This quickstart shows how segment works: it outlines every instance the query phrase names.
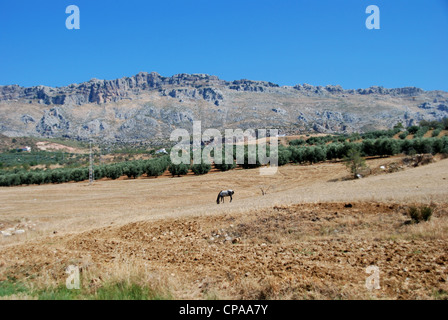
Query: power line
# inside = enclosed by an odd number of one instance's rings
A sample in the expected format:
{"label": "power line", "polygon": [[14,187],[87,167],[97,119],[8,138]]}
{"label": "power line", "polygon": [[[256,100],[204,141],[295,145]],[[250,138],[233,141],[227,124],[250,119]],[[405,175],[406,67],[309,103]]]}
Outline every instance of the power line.
{"label": "power line", "polygon": [[90,148],[89,161],[89,185],[92,185],[94,182],[94,170],[93,166],[94,162],[92,151],[92,140],[90,140],[89,143]]}

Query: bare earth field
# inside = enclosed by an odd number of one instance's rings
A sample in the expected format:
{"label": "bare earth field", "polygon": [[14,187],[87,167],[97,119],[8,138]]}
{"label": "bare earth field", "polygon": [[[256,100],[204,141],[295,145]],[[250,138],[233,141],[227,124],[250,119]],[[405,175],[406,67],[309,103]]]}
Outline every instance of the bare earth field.
{"label": "bare earth field", "polygon": [[[65,285],[67,265],[79,265],[84,285],[93,290],[112,279],[131,280],[151,285],[177,299],[437,299],[448,297],[448,159],[427,165],[391,173],[382,172],[377,168],[400,162],[400,157],[369,160],[368,164],[375,174],[359,180],[347,180],[348,172],[343,164],[328,162],[311,166],[284,165],[275,176],[260,176],[257,169],[214,173],[203,176],[109,181],[97,181],[92,187],[85,183],[7,188],[0,188],[0,231],[12,227],[24,229],[24,234],[0,238],[0,280],[20,280],[34,287]],[[408,207],[414,204],[432,205],[434,212],[431,221],[409,225]],[[366,267],[376,265],[380,271],[380,289],[371,291],[366,288]],[[217,192],[226,189],[236,190],[233,203],[216,204]],[[262,195],[261,189],[268,190],[266,195]]]}

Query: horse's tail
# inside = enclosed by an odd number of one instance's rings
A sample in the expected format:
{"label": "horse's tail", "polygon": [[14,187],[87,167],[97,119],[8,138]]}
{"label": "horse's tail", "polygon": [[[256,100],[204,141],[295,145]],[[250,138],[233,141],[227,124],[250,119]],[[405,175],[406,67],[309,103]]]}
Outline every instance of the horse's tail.
{"label": "horse's tail", "polygon": [[221,192],[219,192],[217,199],[217,204],[221,203],[220,202],[220,198]]}

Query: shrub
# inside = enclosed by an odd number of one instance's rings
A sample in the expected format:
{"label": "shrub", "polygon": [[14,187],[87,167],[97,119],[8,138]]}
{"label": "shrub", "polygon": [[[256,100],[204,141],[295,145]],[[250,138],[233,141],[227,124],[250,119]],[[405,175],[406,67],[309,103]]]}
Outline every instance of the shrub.
{"label": "shrub", "polygon": [[291,140],[289,143],[289,145],[294,146],[298,146],[302,145],[306,143],[306,141],[302,139],[294,139],[296,140]]}
{"label": "shrub", "polygon": [[312,163],[316,163],[321,162],[326,160],[326,150],[325,146],[319,146],[312,148],[312,152],[310,156],[311,156],[310,161]]}
{"label": "shrub", "polygon": [[416,223],[420,222],[420,214],[418,208],[414,206],[413,206],[408,209],[408,213],[412,221]]}
{"label": "shrub", "polygon": [[73,181],[78,182],[86,180],[89,178],[89,170],[85,168],[81,169],[75,169],[70,172],[69,177],[68,179]]}
{"label": "shrub", "polygon": [[166,170],[168,166],[168,163],[161,159],[155,159],[157,160],[152,160],[148,161],[144,167],[144,173],[146,173],[148,177],[157,177],[163,174]]}
{"label": "shrub", "polygon": [[420,127],[418,131],[415,133],[414,138],[423,138],[424,135],[429,131],[429,127],[425,126],[421,127]]}
{"label": "shrub", "polygon": [[418,132],[420,128],[419,126],[412,126],[408,128],[407,127],[407,131],[411,134],[414,134]]}
{"label": "shrub", "polygon": [[121,165],[117,164],[113,165],[111,165],[106,167],[105,173],[106,177],[107,177],[114,180],[120,178],[123,174],[123,170]]}
{"label": "shrub", "polygon": [[227,164],[223,163],[221,164],[215,164],[215,168],[221,171],[228,171],[233,169],[236,168],[236,164],[235,163],[231,164]]}
{"label": "shrub", "polygon": [[416,206],[412,206],[408,209],[408,213],[413,223],[419,223],[423,221],[429,221],[432,215],[433,211],[432,207],[427,206],[423,206],[419,208],[415,207]]}
{"label": "shrub", "polygon": [[0,185],[3,186],[8,187],[13,186],[17,186],[22,184],[22,182],[20,174],[7,174],[9,175],[4,175],[0,176]]}
{"label": "shrub", "polygon": [[366,156],[374,156],[378,154],[377,152],[377,148],[375,144],[375,140],[371,139],[367,139],[362,142],[361,147],[362,153]]}
{"label": "shrub", "polygon": [[50,182],[53,183],[62,183],[70,181],[68,172],[65,170],[53,170],[49,172]]}
{"label": "shrub", "polygon": [[295,163],[302,163],[305,161],[304,154],[305,148],[303,147],[298,148],[294,147],[290,147],[289,149],[291,152],[291,161]]}
{"label": "shrub", "polygon": [[207,174],[211,169],[211,165],[203,162],[204,163],[198,164],[196,164],[191,167],[193,168],[191,168],[194,173],[194,174],[199,175]]}
{"label": "shrub", "polygon": [[435,129],[432,133],[432,137],[438,137],[440,134],[442,130],[440,127],[439,129]]}
{"label": "shrub", "polygon": [[[252,153],[247,150],[246,149],[244,156],[244,163],[240,165],[245,169],[251,169],[256,168],[261,166],[260,161],[259,163],[258,155],[255,151],[255,153]],[[255,159],[255,163],[249,163],[249,159],[253,162],[252,160]]]}
{"label": "shrub", "polygon": [[400,152],[400,146],[397,140],[385,138],[381,139],[376,140],[374,144],[375,150],[376,155],[383,156],[389,156],[394,155]]}
{"label": "shrub", "polygon": [[361,157],[361,155],[359,151],[352,149],[347,154],[347,155],[344,160],[347,167],[353,175],[355,179],[356,179],[360,171],[366,167],[365,159]]}
{"label": "shrub", "polygon": [[413,147],[416,151],[418,153],[432,153],[433,151],[431,140],[427,139],[415,139],[414,142]]}
{"label": "shrub", "polygon": [[[220,164],[216,163],[214,164],[216,169],[220,170],[221,171],[228,171],[233,169],[236,168],[235,160],[233,156],[232,159],[232,163],[227,164],[226,161],[226,155],[224,151],[223,151],[222,155],[221,162]],[[232,154],[235,155],[235,153]]]}
{"label": "shrub", "polygon": [[35,184],[40,185],[45,183],[45,177],[43,173],[39,172],[34,172],[31,180],[31,184]]}
{"label": "shrub", "polygon": [[185,175],[188,173],[190,166],[186,164],[182,164],[182,163],[177,165],[175,164],[171,164],[169,167],[169,172],[171,173],[173,177],[177,175],[178,176]]}
{"label": "shrub", "polygon": [[441,150],[441,154],[445,156],[448,156],[448,147],[447,146],[445,147]]}
{"label": "shrub", "polygon": [[341,143],[332,143],[326,147],[326,159],[328,160],[339,159],[343,158],[344,154],[343,153],[344,145]]}
{"label": "shrub", "polygon": [[406,131],[404,132],[399,135],[399,138],[403,140],[407,138],[406,137],[410,134],[408,133],[410,132]]}
{"label": "shrub", "polygon": [[143,174],[143,170],[142,165],[138,162],[131,162],[127,164],[126,164],[123,169],[123,173],[130,178],[131,178],[135,179],[139,177]]}
{"label": "shrub", "polygon": [[97,180],[104,178],[106,175],[106,167],[104,166],[94,167],[94,178]]}
{"label": "shrub", "polygon": [[421,218],[425,221],[429,221],[432,215],[433,211],[433,209],[431,207],[425,206],[421,208],[420,211]]}
{"label": "shrub", "polygon": [[279,146],[278,153],[278,166],[282,166],[289,163],[291,160],[291,152],[289,149],[282,146]]}

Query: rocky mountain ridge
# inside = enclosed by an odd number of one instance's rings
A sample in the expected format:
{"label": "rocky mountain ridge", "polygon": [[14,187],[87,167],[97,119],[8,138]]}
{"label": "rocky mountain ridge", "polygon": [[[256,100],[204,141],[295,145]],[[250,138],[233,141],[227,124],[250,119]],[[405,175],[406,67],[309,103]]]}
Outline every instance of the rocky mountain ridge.
{"label": "rocky mountain ridge", "polygon": [[344,89],[339,85],[316,86],[301,84],[294,86],[280,86],[271,82],[247,80],[226,81],[207,74],[181,74],[165,77],[153,72],[141,72],[134,76],[111,80],[93,79],[87,82],[57,88],[42,86],[26,88],[15,85],[0,86],[0,133],[11,136],[61,137],[82,140],[91,138],[107,142],[157,143],[167,139],[175,128],[190,128],[194,120],[202,121],[203,129],[212,128],[223,130],[227,128],[278,128],[282,133],[293,134],[312,131],[325,133],[350,132],[389,128],[401,121],[405,125],[411,125],[423,120],[439,120],[448,116],[448,93],[443,91],[426,91],[413,87],[387,89],[377,86],[364,89]]}

